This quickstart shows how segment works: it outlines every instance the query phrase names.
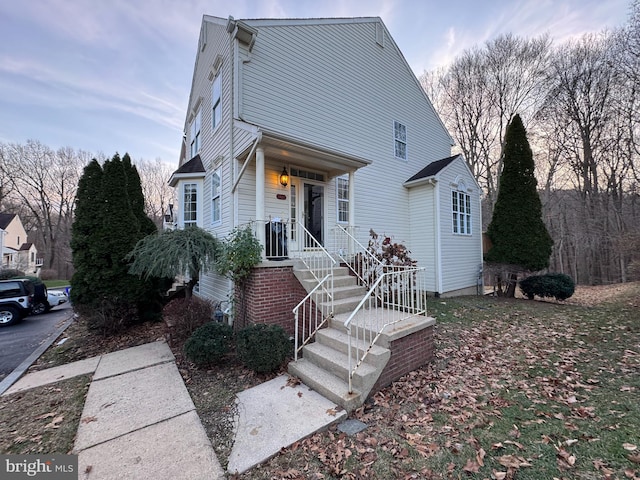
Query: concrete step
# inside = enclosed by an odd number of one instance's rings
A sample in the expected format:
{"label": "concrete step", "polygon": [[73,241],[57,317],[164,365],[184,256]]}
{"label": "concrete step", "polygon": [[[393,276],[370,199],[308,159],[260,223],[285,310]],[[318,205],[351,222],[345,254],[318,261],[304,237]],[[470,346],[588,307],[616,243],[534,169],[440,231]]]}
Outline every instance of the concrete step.
{"label": "concrete step", "polygon": [[[304,347],[303,352],[303,357],[318,366],[344,381],[348,383],[349,373],[349,360],[347,354],[341,352],[318,342],[314,342]],[[377,368],[367,363],[362,363],[355,372],[352,378],[353,387],[364,393],[368,393],[375,383],[381,372],[378,372]],[[354,368],[357,363],[357,359],[355,355],[352,361],[351,368]]]}
{"label": "concrete step", "polygon": [[[352,351],[357,351],[360,357],[368,347],[369,351],[365,359],[365,362],[381,370],[385,367],[390,358],[390,351],[386,348],[375,345],[370,347],[368,343],[361,340],[352,339]],[[343,331],[333,328],[323,328],[316,333],[316,342],[330,347],[344,354],[348,354],[349,344],[349,336]]]}
{"label": "concrete step", "polygon": [[[333,282],[334,288],[337,288],[351,286],[358,286],[356,278],[349,275],[344,275],[336,276],[334,274]],[[312,276],[303,278],[296,276],[307,292],[309,292],[318,284],[318,280],[317,280]],[[324,278],[324,276],[321,276],[320,279]],[[366,293],[366,289],[363,294]]]}
{"label": "concrete step", "polygon": [[367,292],[367,291],[364,287],[356,285],[336,286],[334,285],[333,294],[334,300],[338,300],[348,298],[357,297],[359,302]]}
{"label": "concrete step", "polygon": [[299,378],[303,383],[333,402],[342,406],[348,413],[362,405],[363,401],[359,392],[355,390],[351,393],[349,393],[348,383],[311,362],[308,359],[302,358],[289,364],[288,369],[290,374]]}
{"label": "concrete step", "polygon": [[[358,305],[362,298],[354,297],[349,298],[334,300],[333,305],[333,314],[343,314],[352,312]],[[329,308],[331,306],[330,302],[319,302],[322,309]]]}
{"label": "concrete step", "polygon": [[[299,272],[303,278],[311,278],[312,275],[308,268],[302,262],[298,262],[294,267],[294,272]],[[335,276],[349,276],[349,268],[342,266],[333,266],[333,272]],[[316,268],[316,272],[321,277],[329,273],[329,269]]]}

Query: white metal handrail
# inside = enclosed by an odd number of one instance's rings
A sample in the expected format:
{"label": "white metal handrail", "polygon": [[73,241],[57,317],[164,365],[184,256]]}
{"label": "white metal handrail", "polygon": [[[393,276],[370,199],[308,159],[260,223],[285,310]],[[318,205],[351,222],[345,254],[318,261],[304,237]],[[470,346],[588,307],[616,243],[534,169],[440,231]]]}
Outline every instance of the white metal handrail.
{"label": "white metal handrail", "polygon": [[336,250],[340,258],[356,276],[359,280],[360,284],[368,287],[372,285],[378,277],[380,273],[385,266],[383,262],[378,258],[366,247],[356,239],[352,232],[357,227],[348,227],[349,230],[341,225],[336,225],[335,231],[335,240]]}
{"label": "white metal handrail", "polygon": [[[325,284],[332,280],[332,274],[327,274],[307,295],[293,310],[295,321],[295,360],[298,361],[298,354],[302,349],[314,336],[317,331],[327,322],[331,315],[330,309],[321,307],[321,300],[326,297],[325,288]],[[303,316],[300,318],[300,310]]]}
{"label": "white metal handrail", "polygon": [[348,352],[349,392],[352,393],[352,379],[355,372],[365,359],[367,355],[386,327],[412,316],[426,314],[426,295],[424,274],[425,268],[398,266],[384,266],[383,270],[355,309],[344,323],[348,336]]}

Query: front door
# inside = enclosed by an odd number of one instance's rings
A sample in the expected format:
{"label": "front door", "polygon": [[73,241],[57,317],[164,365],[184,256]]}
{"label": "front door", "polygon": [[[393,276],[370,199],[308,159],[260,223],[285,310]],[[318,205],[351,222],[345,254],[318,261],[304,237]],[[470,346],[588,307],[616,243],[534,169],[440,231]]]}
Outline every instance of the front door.
{"label": "front door", "polygon": [[[304,226],[320,245],[324,245],[323,231],[324,219],[324,186],[315,184],[303,183],[303,206]],[[311,239],[307,239],[305,247],[311,247],[315,246]]]}

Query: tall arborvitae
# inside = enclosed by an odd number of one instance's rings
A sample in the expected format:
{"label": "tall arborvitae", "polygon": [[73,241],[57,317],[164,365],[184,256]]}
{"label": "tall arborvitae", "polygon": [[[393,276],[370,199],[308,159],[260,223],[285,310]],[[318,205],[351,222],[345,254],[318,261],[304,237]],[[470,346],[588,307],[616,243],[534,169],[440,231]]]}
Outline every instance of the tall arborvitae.
{"label": "tall arborvitae", "polygon": [[145,214],[145,204],[144,197],[141,186],[141,180],[136,166],[132,164],[129,154],[127,153],[123,156],[122,161],[127,181],[127,190],[133,214],[137,217],[140,224],[140,231],[146,235],[157,232],[157,228],[152,220]]}
{"label": "tall arborvitae", "polygon": [[[515,266],[522,270],[536,271],[548,268],[553,242],[542,219],[542,206],[537,190],[537,182],[534,175],[534,163],[532,153],[521,118],[517,114],[507,127],[505,139],[503,171],[500,178],[498,195],[491,222],[486,230],[493,246],[486,255],[486,261]],[[509,295],[515,291],[515,283],[512,283]]]}
{"label": "tall arborvitae", "polygon": [[72,281],[72,298],[80,310],[86,307],[82,313],[90,316],[92,310],[100,312],[96,323],[106,331],[111,331],[120,326],[147,318],[147,314],[156,309],[153,301],[160,298],[153,279],[145,280],[128,273],[129,263],[125,258],[140,239],[157,229],[144,213],[144,204],[139,177],[128,159],[124,162],[117,153],[111,160],[107,160],[101,169],[97,162],[92,162],[86,169],[80,183],[76,206],[76,216],[73,228],[74,236],[72,243],[76,273]]}
{"label": "tall arborvitae", "polygon": [[106,266],[106,260],[101,251],[99,233],[102,225],[102,196],[101,198],[103,170],[97,160],[93,159],[84,169],[83,175],[79,181],[76,195],[71,244],[74,272],[71,282],[71,297],[73,302],[77,304],[89,303],[93,301],[98,293],[95,274],[104,270]]}

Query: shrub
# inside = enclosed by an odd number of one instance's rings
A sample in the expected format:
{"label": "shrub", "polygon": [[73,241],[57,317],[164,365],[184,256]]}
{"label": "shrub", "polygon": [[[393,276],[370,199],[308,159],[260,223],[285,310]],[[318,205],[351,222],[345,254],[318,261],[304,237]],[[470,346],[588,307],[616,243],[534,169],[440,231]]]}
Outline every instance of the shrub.
{"label": "shrub", "polygon": [[535,295],[542,297],[553,297],[557,300],[564,300],[572,296],[575,290],[575,284],[572,278],[566,274],[558,273],[549,273],[544,275],[529,276],[519,282],[520,289],[527,298],[533,299]]}
{"label": "shrub", "polygon": [[1,269],[0,272],[0,280],[6,280],[16,278],[21,278],[25,276],[25,272],[15,269]]}
{"label": "shrub", "polygon": [[40,274],[40,278],[43,280],[55,280],[59,279],[58,273],[57,270],[53,269],[41,269]]}
{"label": "shrub", "polygon": [[233,336],[233,330],[231,326],[223,323],[208,323],[195,330],[185,343],[183,349],[187,358],[198,365],[204,365],[218,363],[229,352]]}
{"label": "shrub", "polygon": [[190,337],[195,330],[213,319],[213,304],[209,301],[196,296],[189,299],[181,298],[177,298],[169,302],[163,309],[162,314],[165,321],[170,330],[171,340],[179,342],[183,341]]}
{"label": "shrub", "polygon": [[245,328],[237,333],[236,347],[238,356],[243,363],[249,368],[258,373],[267,373],[275,370],[282,365],[284,361],[291,352],[292,347],[287,335],[283,328],[277,325],[255,324]]}
{"label": "shrub", "polygon": [[86,305],[74,306],[74,310],[86,321],[89,329],[97,331],[104,336],[114,335],[125,330],[137,321],[137,311],[135,306],[124,300],[117,298],[105,298],[90,305]]}

